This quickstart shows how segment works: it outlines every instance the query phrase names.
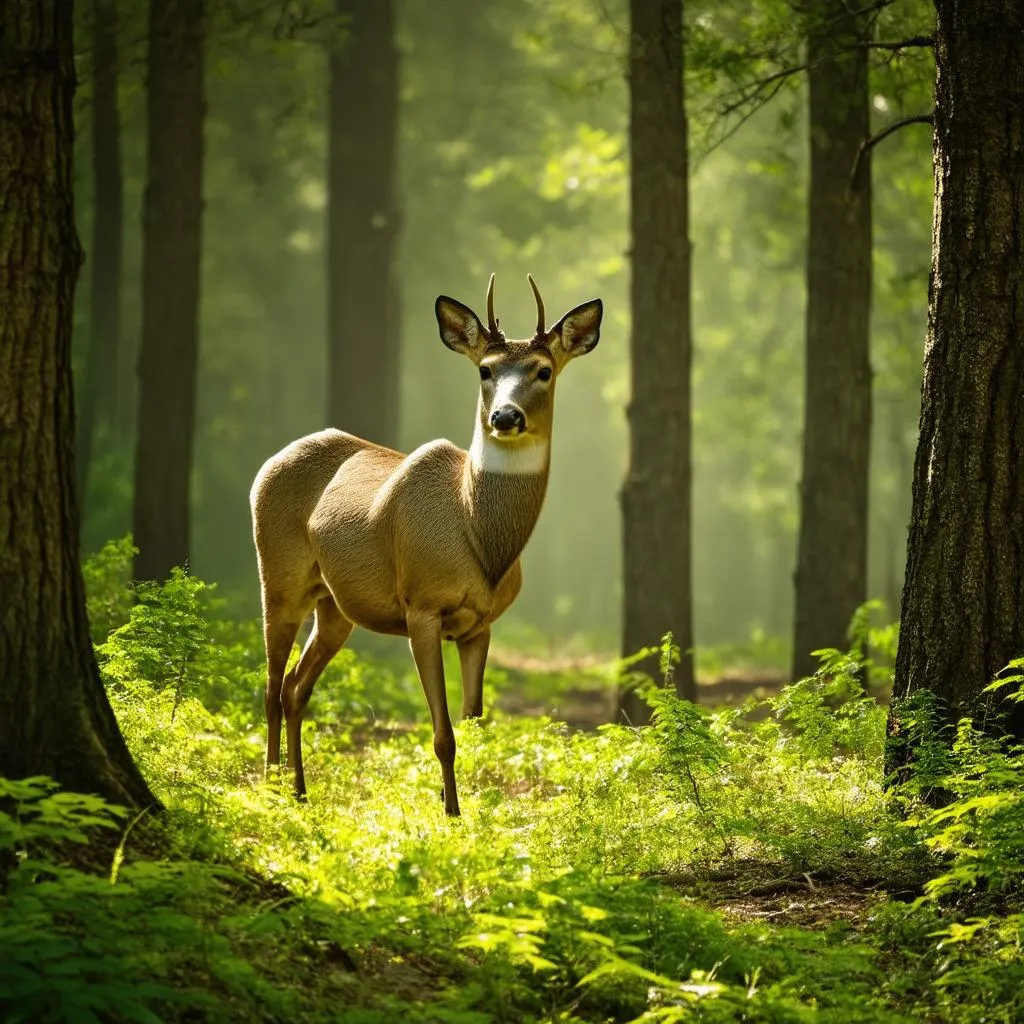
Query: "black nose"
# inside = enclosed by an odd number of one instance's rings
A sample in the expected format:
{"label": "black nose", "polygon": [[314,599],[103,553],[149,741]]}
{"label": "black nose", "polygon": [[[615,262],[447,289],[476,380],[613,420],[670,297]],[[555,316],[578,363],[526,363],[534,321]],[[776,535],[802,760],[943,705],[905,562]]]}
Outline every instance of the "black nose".
{"label": "black nose", "polygon": [[512,405],[505,405],[493,411],[490,418],[491,425],[497,430],[503,432],[510,431],[514,429],[521,430],[525,427],[525,418],[521,410]]}

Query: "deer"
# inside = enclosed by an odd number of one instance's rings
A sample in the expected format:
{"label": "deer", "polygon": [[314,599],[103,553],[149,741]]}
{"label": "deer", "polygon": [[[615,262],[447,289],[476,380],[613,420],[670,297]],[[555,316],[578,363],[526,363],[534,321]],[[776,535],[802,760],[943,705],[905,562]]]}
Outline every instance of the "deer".
{"label": "deer", "polygon": [[[285,720],[287,763],[298,799],[307,797],[300,736],[303,718],[317,680],[357,626],[378,633],[407,637],[431,717],[434,753],[441,766],[443,808],[448,816],[460,815],[455,772],[456,744],[446,693],[441,641],[455,641],[462,672],[462,717],[479,718],[483,713],[483,681],[493,624],[516,599],[522,584],[520,558],[541,512],[548,481],[556,381],[569,361],[596,348],[604,305],[594,298],[568,311],[552,328],[546,328],[544,302],[532,275],[527,276],[537,307],[537,328],[529,340],[507,340],[494,314],[494,274],[486,292],[487,327],[465,304],[442,294],[434,302],[441,342],[474,362],[480,379],[474,428],[468,451],[444,439],[429,441],[407,455],[332,427],[300,438],[271,457],[259,470],[249,495],[260,580],[266,660],[267,772],[279,770],[282,716]],[[312,611],[314,625],[294,667],[284,672],[301,626]]]}

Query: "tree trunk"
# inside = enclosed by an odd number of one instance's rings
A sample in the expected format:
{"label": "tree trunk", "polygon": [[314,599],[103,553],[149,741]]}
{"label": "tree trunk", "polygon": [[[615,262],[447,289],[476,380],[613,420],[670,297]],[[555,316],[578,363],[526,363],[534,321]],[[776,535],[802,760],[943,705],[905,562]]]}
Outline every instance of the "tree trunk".
{"label": "tree trunk", "polygon": [[75,790],[96,792],[118,803],[144,805],[155,802],[126,748],[100,682],[90,640],[78,554],[78,516],[75,499],[74,418],[70,356],[74,285],[82,259],[74,222],[72,176],[74,70],[71,3],[40,4],[35,0],[6,0],[0,7],[0,186],[0,390],[0,708],[0,774],[13,778],[44,773]]}
{"label": "tree trunk", "polygon": [[[632,257],[632,325],[631,342],[632,392],[629,406],[630,460],[622,491],[624,600],[623,655],[635,654],[640,648],[658,645],[664,633],[671,631],[683,654],[674,679],[680,697],[697,698],[692,655],[690,369],[691,365],[690,250],[688,231],[688,172],[687,127],[683,96],[682,0],[631,0],[631,44],[629,61]],[[619,717],[636,724],[647,720],[650,710],[633,692],[620,693]],[[658,677],[658,658],[646,658],[637,668]]]}
{"label": "tree trunk", "polygon": [[810,652],[823,648],[845,648],[850,617],[867,596],[868,484],[871,420],[870,322],[872,246],[870,160],[866,154],[854,179],[851,175],[860,145],[870,134],[867,48],[857,45],[867,39],[869,15],[851,16],[845,0],[813,0],[807,4],[808,29],[810,168],[806,333],[805,405],[792,676],[799,678],[813,673],[818,663]]}
{"label": "tree trunk", "polygon": [[90,279],[90,333],[78,426],[77,474],[80,517],[85,518],[89,471],[98,434],[110,433],[124,420],[118,409],[119,391],[118,382],[123,216],[123,201],[118,94],[118,14],[115,0],[92,0],[94,48],[93,69],[92,154],[95,198],[92,247],[89,253]]}
{"label": "tree trunk", "polygon": [[133,571],[137,579],[164,579],[173,567],[186,563],[189,555],[190,486],[197,377],[204,96],[203,73],[204,0],[150,0],[147,90],[147,180],[143,216],[143,303],[135,473],[134,538],[139,551]]}
{"label": "tree trunk", "polygon": [[[1024,9],[1017,0],[936,0],[935,209],[932,270],[919,437],[914,473],[912,513],[892,709],[890,713],[890,771],[910,754],[897,741],[903,730],[899,702],[918,691],[929,690],[944,703],[950,722],[979,710],[982,690],[1010,660],[1024,654],[1024,337]],[[1009,726],[1019,740],[1024,738],[1024,723],[1015,715]]]}
{"label": "tree trunk", "polygon": [[395,169],[398,92],[398,58],[394,40],[393,0],[336,0],[341,30],[334,34],[330,51],[328,187],[328,421],[333,425],[386,446],[397,444],[398,328],[399,302],[394,271],[399,215],[396,198]]}

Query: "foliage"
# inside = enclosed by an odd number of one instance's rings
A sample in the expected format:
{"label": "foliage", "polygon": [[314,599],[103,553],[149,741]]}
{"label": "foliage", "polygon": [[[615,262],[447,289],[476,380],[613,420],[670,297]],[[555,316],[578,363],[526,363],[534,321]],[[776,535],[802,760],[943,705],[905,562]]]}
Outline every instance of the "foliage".
{"label": "foliage", "polygon": [[[948,743],[950,728],[926,690],[915,705],[905,701],[900,716],[917,733],[913,756],[920,769],[903,787],[905,791],[943,794],[939,808],[921,804],[907,824],[918,831],[922,844],[939,856],[939,869],[927,882],[919,905],[943,908],[930,933],[943,957],[941,995],[947,1003],[975,1002],[964,1011],[963,1020],[1016,1020],[1024,1010],[1024,847],[1024,748],[1013,738],[994,736],[989,722],[977,725],[966,717],[957,724],[952,744]],[[1012,701],[1020,701],[1019,661],[988,689],[1014,688],[1008,695]]]}
{"label": "foliage", "polygon": [[129,534],[122,538],[106,542],[101,549],[83,562],[83,574],[87,598],[87,613],[94,643],[101,644],[110,633],[128,621],[132,605],[133,595],[127,584],[130,579],[132,561],[137,551]]}
{"label": "foliage", "polygon": [[172,698],[172,717],[183,698],[194,690],[199,677],[197,660],[207,648],[206,620],[201,611],[201,599],[208,586],[190,575],[186,569],[175,567],[167,583],[141,582],[135,588],[136,602],[130,611],[128,621],[113,631],[107,642],[100,645],[97,651],[104,674],[125,689],[140,684],[158,692],[169,691]]}
{"label": "foliage", "polygon": [[[237,906],[237,897],[246,891],[246,881],[235,871],[188,861],[121,861],[125,834],[106,871],[84,870],[67,865],[68,845],[87,843],[86,828],[117,829],[125,811],[91,796],[59,792],[50,780],[38,778],[16,781],[0,779],[0,801],[13,811],[0,811],[0,856],[7,861],[0,898],[0,942],[5,954],[0,964],[0,1016],[8,1022],[95,1022],[113,1020],[155,1024],[191,1010],[215,1019],[255,1020],[292,1015],[302,1005],[298,995],[253,969],[250,946],[278,928],[271,909],[256,900]],[[315,927],[305,941],[315,941]]]}
{"label": "foliage", "polygon": [[[178,577],[146,591],[145,630],[116,630],[104,646],[120,669],[107,686],[130,746],[168,810],[162,821],[132,821],[94,797],[62,793],[44,779],[0,782],[0,939],[13,953],[0,968],[0,1014],[10,1020],[179,1019],[500,1022],[527,1021],[887,1022],[1013,1020],[1020,994],[1019,920],[1021,751],[999,746],[964,723],[940,784],[957,797],[945,811],[930,811],[913,784],[901,788],[899,806],[881,787],[885,711],[859,691],[857,650],[770,700],[714,712],[680,701],[665,687],[648,689],[653,724],[641,730],[610,724],[585,733],[551,720],[493,717],[457,727],[464,819],[449,822],[437,798],[437,769],[422,709],[398,723],[410,705],[394,679],[367,703],[314,697],[309,725],[309,803],[294,802],[283,778],[263,781],[258,658],[248,625],[228,622],[200,580]],[[778,885],[797,896],[835,885],[877,890],[855,919],[827,918],[807,928],[717,906],[749,907]],[[372,687],[388,667],[353,655],[337,671],[335,686]],[[177,696],[173,679],[186,653],[191,691]],[[884,899],[884,891],[922,891],[916,904]],[[226,639],[204,652],[188,646],[196,636]],[[667,637],[661,655],[670,669],[674,650]],[[155,678],[130,680],[129,664]]]}

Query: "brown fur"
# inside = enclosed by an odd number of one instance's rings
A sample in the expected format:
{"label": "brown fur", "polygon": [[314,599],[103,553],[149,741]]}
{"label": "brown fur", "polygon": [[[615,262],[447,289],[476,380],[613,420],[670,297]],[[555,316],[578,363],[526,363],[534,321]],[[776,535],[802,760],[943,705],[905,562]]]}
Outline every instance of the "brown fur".
{"label": "brown fur", "polygon": [[[447,707],[440,643],[445,638],[457,642],[463,674],[463,715],[482,714],[482,683],[491,625],[513,601],[522,585],[519,558],[539,515],[547,485],[555,377],[569,359],[596,346],[601,315],[599,299],[576,308],[548,333],[529,342],[507,342],[499,332],[485,330],[470,309],[442,296],[437,313],[443,341],[492,374],[481,386],[474,445],[469,453],[444,440],[432,441],[407,456],[332,428],[297,440],[268,460],[257,474],[250,496],[262,592],[267,663],[268,767],[279,764],[282,712],[287,722],[288,760],[299,796],[306,792],[301,753],[301,719],[317,678],[357,625],[380,633],[408,636],[431,713],[448,814],[459,814],[454,772],[455,742]],[[524,421],[517,431],[500,432],[491,426],[495,398],[520,410]],[[315,626],[296,666],[285,677],[284,668],[302,621],[315,610]],[[528,472],[493,472],[488,460],[502,467],[528,449]],[[539,380],[538,371],[550,367],[551,381]]]}

